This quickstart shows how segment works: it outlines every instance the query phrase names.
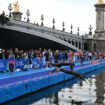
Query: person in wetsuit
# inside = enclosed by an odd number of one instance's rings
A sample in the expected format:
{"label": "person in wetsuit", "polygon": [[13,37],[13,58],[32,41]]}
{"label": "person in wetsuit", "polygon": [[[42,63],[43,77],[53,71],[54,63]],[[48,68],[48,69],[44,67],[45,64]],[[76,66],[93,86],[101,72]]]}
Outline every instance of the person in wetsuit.
{"label": "person in wetsuit", "polygon": [[[51,65],[56,67],[52,72],[51,70],[51,74],[55,72],[64,72],[64,73],[73,75],[77,77],[78,78],[80,78],[84,80],[85,82],[86,80],[85,79],[86,77],[82,74],[78,72],[76,72],[72,69],[73,70],[66,70],[60,67],[63,66],[70,66],[70,69],[73,65],[74,67],[74,63],[70,63],[72,62],[68,63],[58,63],[52,64],[54,63],[48,63]],[[71,67],[71,65],[72,65],[72,66]]]}

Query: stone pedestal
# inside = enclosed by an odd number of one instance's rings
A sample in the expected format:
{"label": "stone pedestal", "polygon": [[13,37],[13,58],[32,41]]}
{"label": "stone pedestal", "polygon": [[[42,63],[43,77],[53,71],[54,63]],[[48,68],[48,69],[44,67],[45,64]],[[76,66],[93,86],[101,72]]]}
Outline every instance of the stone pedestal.
{"label": "stone pedestal", "polygon": [[[99,3],[95,5],[96,11],[96,25],[95,36],[93,41],[91,41],[92,43],[92,49],[98,51],[105,51],[105,5],[102,1],[101,4],[99,1]],[[94,42],[96,43],[93,43]]]}
{"label": "stone pedestal", "polygon": [[22,17],[22,13],[20,12],[12,12],[12,16],[14,20],[16,20],[20,21]]}

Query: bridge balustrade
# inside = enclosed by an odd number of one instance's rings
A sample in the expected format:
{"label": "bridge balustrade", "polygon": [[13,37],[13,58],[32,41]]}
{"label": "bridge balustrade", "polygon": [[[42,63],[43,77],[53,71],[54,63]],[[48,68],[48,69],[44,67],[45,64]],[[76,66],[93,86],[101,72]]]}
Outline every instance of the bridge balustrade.
{"label": "bridge balustrade", "polygon": [[[76,43],[76,41],[78,41],[82,43],[83,43],[82,36],[77,36],[77,35],[66,32],[63,32],[59,30],[50,28],[44,26],[29,24],[31,23],[26,23],[21,21],[11,20],[11,23],[14,28],[15,26],[15,29],[18,28],[22,30],[27,30],[25,29],[30,30],[30,34],[32,30],[32,34],[36,33],[35,34],[35,35],[38,34],[38,36],[42,36],[48,38],[47,35],[52,37],[57,38],[57,41],[59,39],[65,42],[60,42],[59,40],[59,42],[67,46],[69,46],[69,43],[71,47],[72,48],[73,48],[77,50],[77,48],[81,48],[79,47],[75,47],[77,46],[73,43]],[[71,41],[69,41],[69,39],[74,40],[72,39],[76,40],[72,43],[69,42],[73,42]],[[10,24],[9,28],[11,26]],[[80,47],[83,48],[85,47]],[[81,46],[83,46],[82,44]],[[44,35],[41,35],[42,34]]]}

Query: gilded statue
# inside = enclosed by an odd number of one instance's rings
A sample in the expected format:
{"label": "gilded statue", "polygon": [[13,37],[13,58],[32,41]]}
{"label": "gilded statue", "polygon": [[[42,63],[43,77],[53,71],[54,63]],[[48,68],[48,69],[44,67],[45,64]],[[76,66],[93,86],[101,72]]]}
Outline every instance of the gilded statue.
{"label": "gilded statue", "polygon": [[97,0],[97,4],[103,4],[105,2],[102,0]]}
{"label": "gilded statue", "polygon": [[19,6],[18,1],[17,1],[13,3],[13,11],[15,12],[19,12]]}

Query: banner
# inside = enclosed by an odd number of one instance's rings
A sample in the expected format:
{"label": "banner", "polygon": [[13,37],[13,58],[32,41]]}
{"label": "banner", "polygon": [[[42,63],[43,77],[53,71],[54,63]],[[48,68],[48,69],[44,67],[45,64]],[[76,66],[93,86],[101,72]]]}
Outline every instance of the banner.
{"label": "banner", "polygon": [[2,59],[0,59],[0,71],[6,71],[7,67],[7,61]]}
{"label": "banner", "polygon": [[18,69],[24,69],[25,61],[24,59],[16,59],[15,68]]}
{"label": "banner", "polygon": [[38,68],[39,67],[37,58],[32,58],[32,66],[33,70],[34,68]]}

